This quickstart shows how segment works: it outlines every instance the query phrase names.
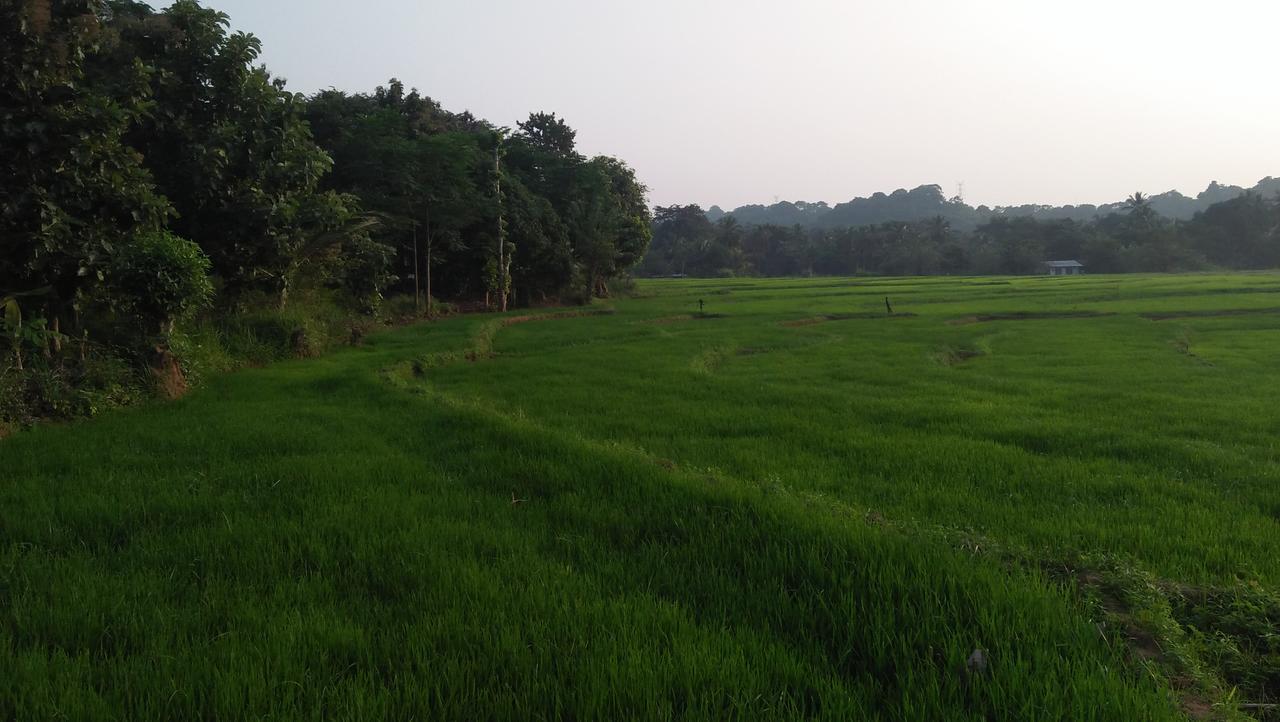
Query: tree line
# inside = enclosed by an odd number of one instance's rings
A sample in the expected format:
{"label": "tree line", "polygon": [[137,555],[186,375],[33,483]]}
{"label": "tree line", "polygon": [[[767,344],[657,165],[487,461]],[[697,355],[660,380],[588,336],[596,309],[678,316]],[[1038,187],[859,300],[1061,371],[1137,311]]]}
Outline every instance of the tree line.
{"label": "tree line", "polygon": [[[1126,202],[1056,206],[1041,204],[990,207],[985,205],[971,206],[959,195],[947,198],[939,185],[922,185],[911,190],[899,189],[887,194],[881,192],[831,206],[824,202],[783,201],[767,206],[758,204],[741,206],[727,213],[716,205],[707,210],[708,217],[713,223],[728,215],[747,225],[799,225],[809,228],[835,229],[884,223],[926,221],[940,216],[959,230],[970,231],[982,224],[1000,217],[1031,217],[1040,220],[1071,220],[1086,222],[1126,210]],[[1149,205],[1160,215],[1175,220],[1189,220],[1212,205],[1250,193],[1271,197],[1280,196],[1280,178],[1266,177],[1250,188],[1212,182],[1195,197],[1186,196],[1175,190],[1148,196]]]}
{"label": "tree line", "polygon": [[7,172],[0,177],[0,298],[12,363],[66,363],[68,345],[84,356],[85,340],[133,349],[165,349],[177,325],[197,311],[234,315],[248,308],[286,308],[299,287],[328,289],[359,313],[375,313],[388,294],[413,294],[422,312],[432,311],[436,298],[496,307],[556,301],[585,302],[609,292],[611,282],[642,258],[652,232],[645,188],[625,162],[609,157],[586,158],[575,150],[575,132],[555,114],[535,113],[512,130],[442,106],[395,80],[366,94],[330,90],[308,97],[291,92],[258,61],[262,45],[253,35],[230,31],[228,16],[192,0],[180,0],[162,12],[134,0],[9,0],[0,5],[0,154]]}
{"label": "tree line", "polygon": [[1163,272],[1222,269],[1263,269],[1280,267],[1280,199],[1250,192],[1213,205],[1182,222],[1158,214],[1150,198],[1137,192],[1119,210],[1089,221],[996,215],[971,230],[959,230],[943,215],[912,222],[888,222],[830,229],[778,224],[747,224],[728,214],[713,222],[697,205],[658,207],[655,212],[653,240],[637,273],[651,276],[682,275],[703,276],[761,275],[765,276],[883,274],[892,275],[933,275],[1033,274],[1043,272],[1044,260],[1081,260],[1092,273]]}

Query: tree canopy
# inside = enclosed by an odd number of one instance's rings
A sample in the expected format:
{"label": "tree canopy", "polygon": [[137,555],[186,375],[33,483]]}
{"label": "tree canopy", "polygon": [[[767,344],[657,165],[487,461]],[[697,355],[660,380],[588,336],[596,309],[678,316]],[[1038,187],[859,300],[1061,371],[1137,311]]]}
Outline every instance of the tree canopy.
{"label": "tree canopy", "polygon": [[365,94],[328,90],[308,97],[291,92],[259,62],[263,44],[252,34],[232,30],[228,16],[195,0],[178,0],[161,12],[137,0],[13,0],[0,4],[0,149],[7,171],[0,180],[0,305],[4,305],[6,340],[61,368],[65,338],[138,349],[167,346],[174,322],[201,309],[227,317],[254,308],[284,309],[298,286],[338,293],[355,313],[376,313],[387,294],[413,294],[432,311],[432,298],[506,308],[509,303],[586,302],[610,292],[610,283],[641,261],[652,233],[645,189],[625,162],[608,156],[585,158],[575,150],[575,130],[553,112],[534,112],[512,132],[465,112],[454,112],[395,78]]}

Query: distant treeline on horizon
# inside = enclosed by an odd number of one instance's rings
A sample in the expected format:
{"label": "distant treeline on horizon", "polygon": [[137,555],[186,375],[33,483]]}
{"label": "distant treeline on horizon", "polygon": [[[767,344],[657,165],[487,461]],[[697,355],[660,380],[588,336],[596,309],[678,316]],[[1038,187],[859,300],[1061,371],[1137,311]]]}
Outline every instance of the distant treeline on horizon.
{"label": "distant treeline on horizon", "polygon": [[1268,177],[1250,189],[1212,184],[1194,200],[1173,191],[1152,197],[1137,192],[1121,203],[1093,206],[970,207],[957,198],[947,199],[936,185],[861,198],[842,204],[779,203],[772,206],[744,206],[731,213],[689,205],[656,208],[652,243],[637,272],[643,276],[836,275],[1030,274],[1043,272],[1045,260],[1080,260],[1090,272],[1166,272],[1220,269],[1251,270],[1280,267],[1280,179]]}
{"label": "distant treeline on horizon", "polygon": [[[770,205],[750,204],[726,211],[715,205],[706,210],[707,218],[714,223],[727,215],[746,225],[799,225],[809,228],[834,228],[868,225],[893,221],[908,222],[943,217],[957,229],[970,230],[996,216],[1029,217],[1044,220],[1069,219],[1084,222],[1124,210],[1126,201],[1097,205],[1091,204],[1069,205],[1026,204],[1015,206],[968,205],[959,196],[947,198],[938,184],[920,185],[912,190],[898,189],[890,193],[877,192],[869,197],[860,197],[832,206],[825,202],[783,201]],[[1280,178],[1268,176],[1250,188],[1213,182],[1194,198],[1173,190],[1147,197],[1151,206],[1159,215],[1176,220],[1188,220],[1210,206],[1252,192],[1268,197],[1280,196]]]}

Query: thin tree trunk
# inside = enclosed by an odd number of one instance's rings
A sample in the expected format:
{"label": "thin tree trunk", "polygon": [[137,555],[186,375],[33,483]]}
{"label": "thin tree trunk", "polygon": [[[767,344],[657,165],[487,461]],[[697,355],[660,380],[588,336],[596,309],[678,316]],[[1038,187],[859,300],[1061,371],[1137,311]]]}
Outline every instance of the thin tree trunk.
{"label": "thin tree trunk", "polygon": [[415,314],[420,313],[421,310],[419,277],[420,269],[418,253],[417,224],[415,220],[412,230],[414,267],[414,280]]}
{"label": "thin tree trunk", "polygon": [[[432,318],[434,307],[432,295],[431,273],[433,242],[433,234],[431,229],[430,210],[429,202],[424,211],[427,248],[425,288],[426,294],[426,303],[427,317]],[[415,267],[415,275],[419,269]]]}
{"label": "thin tree trunk", "polygon": [[81,364],[85,363],[87,356],[88,331],[84,327],[79,308],[73,305],[73,318],[74,328],[80,338],[78,353]]}
{"label": "thin tree trunk", "polygon": [[17,371],[24,371],[21,343],[23,322],[21,307],[16,298],[5,299],[3,307],[5,329],[9,332]]}
{"label": "thin tree trunk", "polygon": [[495,184],[495,199],[497,206],[497,228],[499,301],[501,311],[505,312],[507,308],[507,274],[505,262],[505,242],[503,230],[503,215],[500,172],[500,139],[495,143],[494,158]]}

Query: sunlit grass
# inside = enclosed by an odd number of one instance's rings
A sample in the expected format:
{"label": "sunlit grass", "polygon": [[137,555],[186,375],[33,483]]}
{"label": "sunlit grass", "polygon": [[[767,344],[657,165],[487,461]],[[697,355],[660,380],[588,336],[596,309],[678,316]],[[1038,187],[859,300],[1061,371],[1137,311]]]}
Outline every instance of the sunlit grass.
{"label": "sunlit grass", "polygon": [[[1268,595],[1280,584],[1275,395],[1280,385],[1280,276],[1245,274],[1051,279],[817,279],[648,282],[605,314],[506,322],[478,315],[388,332],[343,353],[223,376],[183,401],[25,433],[0,443],[0,716],[21,718],[580,719],[632,718],[1175,719],[1181,695],[1227,700],[1219,670],[1198,666],[1201,643],[1179,625],[1202,608],[1164,602],[1172,588],[1235,589],[1250,581]],[[1132,637],[1141,626],[1170,646],[1164,658],[1145,657]],[[984,671],[965,666],[976,648],[990,661]],[[1157,322],[1141,314],[1199,313]],[[898,316],[881,318],[887,294]],[[1170,677],[1192,675],[1174,694]]]}

